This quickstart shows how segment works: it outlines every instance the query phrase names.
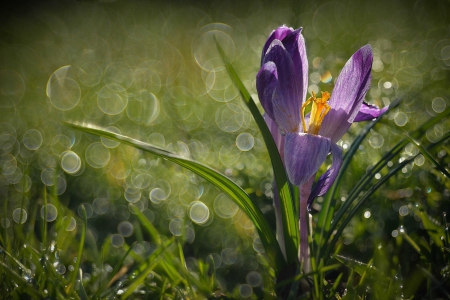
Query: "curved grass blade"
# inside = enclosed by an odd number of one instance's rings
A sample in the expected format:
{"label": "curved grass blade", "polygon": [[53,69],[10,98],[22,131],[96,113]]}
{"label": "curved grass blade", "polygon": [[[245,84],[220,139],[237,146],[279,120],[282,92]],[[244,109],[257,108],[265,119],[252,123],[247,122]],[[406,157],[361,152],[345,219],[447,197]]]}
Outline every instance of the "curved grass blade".
{"label": "curved grass blade", "polygon": [[36,290],[33,286],[26,282],[26,280],[13,270],[1,261],[0,262],[0,269],[2,269],[10,275],[10,278],[14,280],[14,283],[19,285],[30,296],[34,299],[43,299],[45,298],[43,294]]}
{"label": "curved grass blade", "polygon": [[157,245],[161,245],[161,239],[159,234],[155,227],[153,225],[147,218],[135,205],[131,204],[130,206],[133,211],[133,212],[137,217],[141,225],[144,227],[151,237],[153,242]]}
{"label": "curved grass blade", "polygon": [[426,269],[422,267],[420,267],[421,271],[432,281],[433,281],[436,286],[445,294],[448,299],[450,299],[450,295],[446,289],[443,285],[443,284],[438,281],[433,275],[431,272]]}
{"label": "curved grass blade", "polygon": [[74,286],[77,275],[78,274],[82,258],[84,247],[85,240],[87,227],[87,216],[86,211],[84,205],[82,205],[81,208],[82,215],[83,217],[84,225],[82,228],[81,237],[78,251],[77,255],[77,259],[76,261],[74,270],[70,279],[69,282],[68,286],[65,293],[69,293],[70,289],[72,289]]}
{"label": "curved grass blade", "polygon": [[417,147],[424,157],[425,157],[440,171],[448,178],[450,178],[450,173],[441,165],[435,160],[429,152],[425,149],[416,141],[411,137],[408,135],[406,135],[406,138],[413,144]]}
{"label": "curved grass blade", "polygon": [[249,217],[253,222],[263,244],[271,261],[272,265],[276,272],[280,271],[285,265],[281,251],[274,234],[269,224],[260,210],[246,193],[241,188],[228,178],[207,166],[170,152],[120,134],[110,132],[100,129],[66,122],[62,122],[66,125],[80,130],[89,133],[115,140],[162,157],[179,165],[195,173],[204,178],[231,197],[236,203]]}
{"label": "curved grass blade", "polygon": [[215,39],[217,48],[225,65],[227,71],[235,85],[239,90],[242,97],[250,111],[263,136],[271,160],[276,183],[279,189],[281,209],[281,217],[283,224],[283,231],[286,254],[286,259],[288,264],[297,263],[298,259],[299,231],[298,219],[299,213],[299,205],[298,201],[294,201],[291,195],[290,185],[277,147],[263,117],[259,111],[255,103],[231,64],[226,57],[224,51]]}

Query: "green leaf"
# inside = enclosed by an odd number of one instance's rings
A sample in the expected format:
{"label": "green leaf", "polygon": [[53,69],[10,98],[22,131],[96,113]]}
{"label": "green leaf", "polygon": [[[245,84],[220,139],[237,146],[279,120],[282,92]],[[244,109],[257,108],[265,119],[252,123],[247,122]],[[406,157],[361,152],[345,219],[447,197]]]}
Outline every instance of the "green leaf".
{"label": "green leaf", "polygon": [[244,100],[260,130],[267,148],[272,164],[276,183],[279,190],[281,211],[281,217],[283,224],[283,230],[287,264],[298,263],[299,228],[298,221],[299,211],[298,207],[299,205],[298,201],[294,201],[291,195],[290,185],[279,153],[276,145],[263,117],[259,111],[255,103],[231,64],[226,57],[222,48],[216,40],[216,45],[230,77],[239,90],[243,100]]}
{"label": "green leaf", "polygon": [[72,123],[62,122],[68,126],[89,133],[115,140],[164,158],[177,164],[195,173],[204,178],[231,197],[236,203],[248,216],[253,222],[261,240],[271,261],[272,265],[276,272],[280,271],[285,265],[281,251],[274,234],[269,224],[260,210],[247,194],[237,185],[225,176],[207,166],[189,159],[140,141],[126,136],[90,126],[85,126]]}
{"label": "green leaf", "polygon": [[153,242],[157,245],[161,245],[161,239],[159,234],[155,227],[153,225],[147,218],[135,205],[131,204],[130,206],[133,211],[133,212],[137,217],[141,225],[144,227],[151,237]]}

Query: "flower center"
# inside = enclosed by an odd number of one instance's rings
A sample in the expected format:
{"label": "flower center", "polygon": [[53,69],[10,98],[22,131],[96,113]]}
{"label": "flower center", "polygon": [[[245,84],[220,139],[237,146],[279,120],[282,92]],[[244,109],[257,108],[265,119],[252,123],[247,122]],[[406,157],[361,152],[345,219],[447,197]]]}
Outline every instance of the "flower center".
{"label": "flower center", "polygon": [[[311,97],[302,105],[301,110],[301,115],[302,125],[305,133],[317,135],[320,130],[324,118],[331,108],[327,102],[330,98],[330,92],[324,91],[321,98],[317,98],[315,93],[313,91]],[[312,105],[310,113],[309,125],[307,130],[305,119],[305,109],[307,105],[312,102]]]}

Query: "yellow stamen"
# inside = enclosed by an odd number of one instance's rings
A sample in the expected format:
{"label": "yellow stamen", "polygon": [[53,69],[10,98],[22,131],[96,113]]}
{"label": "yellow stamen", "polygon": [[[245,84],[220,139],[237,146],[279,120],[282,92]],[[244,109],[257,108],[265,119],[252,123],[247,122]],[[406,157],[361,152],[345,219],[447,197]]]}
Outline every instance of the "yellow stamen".
{"label": "yellow stamen", "polygon": [[[327,102],[330,97],[330,93],[325,91],[324,91],[321,98],[317,98],[315,93],[313,91],[311,96],[302,106],[301,111],[301,115],[302,125],[305,133],[309,133],[312,134],[317,135],[320,130],[324,118],[331,108]],[[304,118],[305,107],[312,102],[312,106],[310,114],[309,126],[308,130],[306,127],[305,116]]]}

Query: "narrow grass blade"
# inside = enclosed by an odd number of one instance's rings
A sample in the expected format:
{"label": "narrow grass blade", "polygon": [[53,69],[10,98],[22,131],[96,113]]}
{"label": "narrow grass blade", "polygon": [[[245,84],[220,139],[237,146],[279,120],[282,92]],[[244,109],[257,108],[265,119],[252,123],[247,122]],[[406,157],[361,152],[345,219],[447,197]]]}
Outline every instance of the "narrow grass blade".
{"label": "narrow grass blade", "polygon": [[17,273],[1,261],[0,262],[0,269],[2,269],[11,276],[9,277],[14,280],[15,284],[17,284],[22,287],[26,292],[30,296],[34,299],[44,299],[44,295],[43,295],[37,291],[34,287],[27,283],[25,279],[23,278]]}
{"label": "narrow grass blade", "polygon": [[66,290],[66,293],[70,293],[69,292],[74,286],[78,272],[81,263],[85,240],[87,227],[87,218],[86,211],[83,204],[82,204],[81,209],[82,215],[84,223],[84,226],[82,226],[82,230],[81,235],[77,257],[74,270],[71,277],[69,281],[69,284]]}
{"label": "narrow grass blade", "polygon": [[106,131],[105,130],[82,125],[64,122],[68,126],[78,129],[85,132],[109,138],[151,153],[164,158],[177,164],[195,173],[204,178],[230,196],[236,203],[249,217],[253,222],[261,240],[271,261],[273,267],[278,273],[285,265],[281,251],[274,234],[269,224],[260,210],[247,194],[241,188],[228,178],[207,166],[183,157],[126,136]]}
{"label": "narrow grass blade", "polygon": [[153,225],[141,211],[134,205],[130,205],[130,206],[133,211],[133,212],[137,217],[141,225],[144,227],[151,237],[153,242],[157,245],[161,245],[161,239],[159,234],[155,227]]}
{"label": "narrow grass blade", "polygon": [[415,140],[408,135],[406,135],[407,139],[413,144],[417,147],[424,157],[425,157],[440,171],[448,178],[450,178],[450,173],[440,164],[435,160],[429,152],[425,149]]}
{"label": "narrow grass blade", "polygon": [[126,258],[133,248],[133,247],[136,243],[136,242],[132,244],[132,245],[122,257],[116,265],[106,281],[98,290],[91,299],[95,299],[99,298],[99,297],[103,291],[108,285],[117,273],[123,264]]}
{"label": "narrow grass blade", "polygon": [[254,101],[245,87],[234,68],[226,57],[222,48],[216,40],[216,46],[224,63],[229,75],[237,88],[238,88],[243,99],[248,107],[262,134],[271,160],[276,183],[278,187],[280,196],[282,221],[287,263],[289,264],[298,262],[299,229],[298,224],[298,201],[293,199],[291,195],[290,185],[279,153],[277,147],[269,130],[265,122]]}
{"label": "narrow grass blade", "polygon": [[334,299],[335,294],[344,274],[342,273],[340,273],[333,284],[333,285],[329,293],[327,298],[330,299]]}

